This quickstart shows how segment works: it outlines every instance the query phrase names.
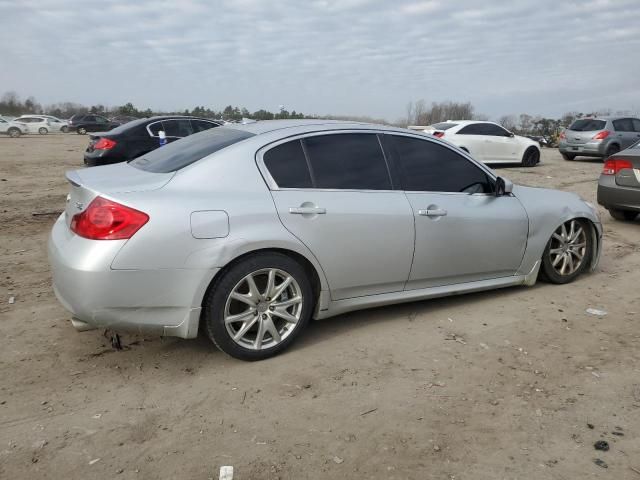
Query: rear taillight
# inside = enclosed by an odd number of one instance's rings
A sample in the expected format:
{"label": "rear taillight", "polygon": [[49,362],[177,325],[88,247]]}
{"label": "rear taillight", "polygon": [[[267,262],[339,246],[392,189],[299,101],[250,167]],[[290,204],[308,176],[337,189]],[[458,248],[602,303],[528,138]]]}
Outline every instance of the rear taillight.
{"label": "rear taillight", "polygon": [[610,134],[610,132],[605,130],[598,133],[592,138],[595,140],[601,140],[607,138]]}
{"label": "rear taillight", "polygon": [[559,139],[564,140],[562,139],[566,139],[566,135],[565,132],[561,132],[559,136]]}
{"label": "rear taillight", "polygon": [[434,132],[433,135],[434,136],[438,138],[440,138],[444,136],[445,132]]}
{"label": "rear taillight", "polygon": [[116,144],[117,143],[113,140],[108,138],[101,138],[93,145],[94,149],[108,150],[113,148]]}
{"label": "rear taillight", "polygon": [[97,196],[84,211],[73,216],[70,227],[73,232],[82,237],[95,240],[118,240],[131,238],[150,219],[147,214],[107,199]]}
{"label": "rear taillight", "polygon": [[625,169],[632,169],[633,167],[631,161],[614,158],[610,158],[605,161],[602,172],[603,175],[616,175],[620,170]]}

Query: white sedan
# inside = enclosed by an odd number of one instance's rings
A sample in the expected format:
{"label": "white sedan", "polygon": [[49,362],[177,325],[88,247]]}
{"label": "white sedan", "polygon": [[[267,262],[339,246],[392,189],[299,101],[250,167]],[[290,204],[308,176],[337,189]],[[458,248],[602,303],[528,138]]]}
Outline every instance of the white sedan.
{"label": "white sedan", "polygon": [[532,167],[539,163],[540,157],[540,149],[538,143],[528,138],[516,135],[496,123],[483,121],[463,120],[459,121],[449,121],[435,124],[425,129],[426,132],[451,143],[470,154],[477,160],[487,163],[519,163],[527,167]]}

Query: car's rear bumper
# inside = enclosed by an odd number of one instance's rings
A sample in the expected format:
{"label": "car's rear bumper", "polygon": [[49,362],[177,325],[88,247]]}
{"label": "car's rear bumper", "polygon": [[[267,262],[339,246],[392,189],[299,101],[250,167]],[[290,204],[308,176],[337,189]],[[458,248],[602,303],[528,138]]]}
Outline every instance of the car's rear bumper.
{"label": "car's rear bumper", "polygon": [[89,167],[120,163],[128,160],[122,156],[116,155],[114,153],[107,150],[94,150],[91,152],[84,152],[84,164]]}
{"label": "car's rear bumper", "polygon": [[559,152],[567,154],[588,156],[605,157],[605,151],[603,142],[593,142],[577,145],[572,144],[565,142],[559,142]]}
{"label": "car's rear bumper", "polygon": [[599,204],[608,209],[616,209],[640,212],[640,188],[621,186],[616,184],[615,175],[601,175],[598,182],[597,195],[597,200]]}
{"label": "car's rear bumper", "polygon": [[48,252],[52,273],[54,291],[61,304],[72,313],[74,327],[81,331],[96,328],[107,328],[189,338],[197,337],[202,298],[209,283],[218,270],[180,269],[136,270],[117,270],[111,268],[112,261],[127,240],[105,241],[87,240],[72,233],[67,226],[63,214],[54,225],[49,239]]}

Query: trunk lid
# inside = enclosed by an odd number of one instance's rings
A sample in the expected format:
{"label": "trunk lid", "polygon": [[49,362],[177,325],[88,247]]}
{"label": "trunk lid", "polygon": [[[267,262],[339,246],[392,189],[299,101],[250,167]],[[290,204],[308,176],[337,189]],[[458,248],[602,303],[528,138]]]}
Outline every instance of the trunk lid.
{"label": "trunk lid", "polygon": [[134,168],[125,163],[117,164],[70,171],[66,172],[66,177],[72,187],[67,197],[65,212],[66,225],[70,225],[72,217],[84,210],[95,197],[101,195],[112,196],[112,194],[138,192],[156,190],[165,186],[176,173],[154,173]]}

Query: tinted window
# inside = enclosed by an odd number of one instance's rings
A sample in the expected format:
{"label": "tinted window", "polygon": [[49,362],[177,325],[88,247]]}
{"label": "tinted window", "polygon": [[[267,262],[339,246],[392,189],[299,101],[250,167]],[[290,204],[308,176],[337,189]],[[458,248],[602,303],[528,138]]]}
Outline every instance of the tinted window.
{"label": "tinted window", "polygon": [[177,137],[182,138],[191,135],[193,132],[191,128],[191,124],[189,119],[176,119],[172,120],[164,120],[163,124],[166,130],[165,129],[166,136],[171,137]]}
{"label": "tinted window", "polygon": [[192,118],[191,122],[192,128],[194,133],[195,133],[213,128],[218,126],[218,125],[212,122],[205,121],[201,120],[193,120]]}
{"label": "tinted window", "polygon": [[95,116],[96,120],[99,123],[107,123],[110,121],[104,117],[99,116]]}
{"label": "tinted window", "polygon": [[443,131],[458,125],[459,124],[455,123],[444,122],[442,123],[438,123],[431,126],[437,130],[441,130]]}
{"label": "tinted window", "polygon": [[281,188],[312,188],[312,183],[304,153],[300,140],[296,140],[274,147],[265,153],[263,159],[266,166],[277,185]]}
{"label": "tinted window", "polygon": [[497,125],[489,123],[484,123],[486,124],[482,124],[484,133],[484,135],[497,136],[509,136],[509,132]]}
{"label": "tinted window", "polygon": [[245,131],[226,128],[215,128],[188,137],[178,141],[167,144],[129,162],[133,166],[142,170],[158,173],[174,172],[199,160],[211,154],[255,135]]}
{"label": "tinted window", "polygon": [[633,118],[632,121],[635,133],[636,132],[640,132],[640,120]]}
{"label": "tinted window", "polygon": [[159,136],[159,131],[164,130],[165,130],[162,120],[157,122],[153,123],[148,126],[149,131],[151,132],[153,136]]}
{"label": "tinted window", "polygon": [[310,137],[304,139],[315,182],[315,188],[346,189],[388,190],[392,188],[385,160],[376,135],[372,134],[335,134]]}
{"label": "tinted window", "polygon": [[617,131],[626,132],[632,132],[634,131],[633,124],[631,120],[632,119],[618,119],[620,120],[615,120],[612,122],[615,130]]}
{"label": "tinted window", "polygon": [[96,121],[96,117],[92,115],[88,115],[81,119],[85,122],[94,122]]}
{"label": "tinted window", "polygon": [[581,119],[575,121],[569,128],[570,130],[579,131],[594,131],[601,130],[605,128],[606,122],[602,120],[586,119]]}
{"label": "tinted window", "polygon": [[483,131],[482,124],[471,124],[464,127],[457,132],[457,134],[468,135],[482,135]]}
{"label": "tinted window", "polygon": [[9,123],[7,121],[1,118],[0,119],[0,123]]}
{"label": "tinted window", "polygon": [[487,193],[492,193],[494,184],[485,172],[468,160],[449,148],[433,142],[407,137],[391,136],[392,141],[397,157],[404,190],[411,191]]}

